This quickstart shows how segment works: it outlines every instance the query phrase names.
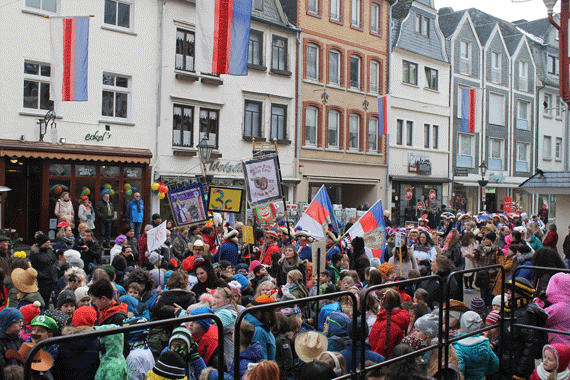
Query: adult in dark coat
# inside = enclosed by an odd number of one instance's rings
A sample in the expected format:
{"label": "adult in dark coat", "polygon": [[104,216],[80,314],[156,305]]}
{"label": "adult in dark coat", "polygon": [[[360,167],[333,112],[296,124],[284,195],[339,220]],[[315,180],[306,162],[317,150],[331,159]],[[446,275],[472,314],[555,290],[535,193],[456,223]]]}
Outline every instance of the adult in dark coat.
{"label": "adult in dark coat", "polygon": [[215,289],[219,287],[229,287],[227,283],[223,280],[218,278],[215,273],[213,266],[209,258],[199,257],[194,260],[194,270],[198,279],[198,283],[195,284],[191,289],[198,298],[209,289]]}
{"label": "adult in dark coat", "polygon": [[[437,255],[435,259],[432,261],[431,268],[433,274],[437,274],[443,279],[444,293],[443,299],[445,300],[449,281],[449,289],[450,299],[462,301],[462,292],[460,291],[460,287],[455,277],[450,276],[451,272],[455,269],[453,264],[450,259],[443,255]],[[439,306],[439,292],[440,290],[438,281],[433,279],[429,280],[424,280],[419,287],[425,289],[428,293],[427,305],[433,309],[437,306]]]}
{"label": "adult in dark coat", "polygon": [[111,238],[111,230],[114,217],[114,209],[113,204],[110,200],[110,195],[108,189],[104,189],[102,192],[102,198],[96,205],[95,210],[97,219],[100,223],[100,239],[102,243],[109,245]]}
{"label": "adult in dark coat", "polygon": [[77,240],[74,249],[80,252],[82,261],[84,262],[84,268],[87,274],[91,272],[93,268],[101,263],[101,249],[96,239],[94,238],[92,230],[86,230],[83,234],[83,238]]}
{"label": "adult in dark coat", "polygon": [[165,305],[170,305],[174,306],[175,304],[180,306],[185,310],[191,305],[196,302],[196,298],[193,292],[187,290],[189,282],[188,276],[185,271],[177,270],[170,275],[167,282],[167,286],[169,290],[163,292],[159,297],[155,306],[155,308],[160,308]]}
{"label": "adult in dark coat", "polygon": [[[53,370],[54,379],[69,380],[93,380],[100,363],[99,357],[100,345],[99,341],[96,337],[95,339],[79,339],[67,342],[59,345],[58,355],[54,363]],[[63,329],[62,335],[70,335],[93,331],[93,327],[89,326],[68,326]]]}
{"label": "adult in dark coat", "polygon": [[31,247],[29,259],[32,266],[38,273],[37,280],[40,294],[45,302],[46,306],[48,306],[52,291],[55,289],[58,280],[57,273],[57,268],[54,266],[56,262],[56,257],[50,245],[50,241],[47,235],[41,233],[36,236],[37,243]]}
{"label": "adult in dark coat", "polygon": [[355,237],[351,243],[353,250],[353,255],[352,259],[350,263],[350,269],[356,271],[359,277],[360,281],[364,281],[365,277],[365,271],[367,267],[370,267],[370,262],[368,256],[366,255],[365,248],[364,240],[360,237]]}

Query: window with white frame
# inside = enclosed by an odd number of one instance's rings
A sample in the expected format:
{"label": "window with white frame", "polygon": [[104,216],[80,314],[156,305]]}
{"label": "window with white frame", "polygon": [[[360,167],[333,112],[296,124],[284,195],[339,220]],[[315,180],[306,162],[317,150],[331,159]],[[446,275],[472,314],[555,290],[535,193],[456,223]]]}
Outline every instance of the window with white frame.
{"label": "window with white frame", "polygon": [[189,71],[194,72],[195,43],[195,32],[187,30],[179,28],[178,27],[176,37],[176,46],[175,69],[180,70]]}
{"label": "window with white frame", "polygon": [[248,64],[256,66],[263,66],[263,32],[251,29],[249,37],[248,58]]}
{"label": "window with white frame", "polygon": [[287,38],[282,37],[274,35],[272,42],[272,70],[277,71],[285,72],[288,68],[288,42]]}
{"label": "window with white frame", "polygon": [[359,134],[361,119],[360,115],[356,114],[351,114],[349,120],[349,149],[354,150],[359,150]]}
{"label": "window with white frame", "polygon": [[262,102],[249,100],[246,100],[245,103],[244,126],[244,137],[252,137],[259,138],[263,137],[262,128]]}
{"label": "window with white frame", "polygon": [[430,134],[431,126],[428,124],[424,124],[424,148],[429,148],[430,146]]}
{"label": "window with white frame", "polygon": [[199,131],[199,136],[200,142],[204,136],[208,136],[208,145],[216,149],[218,148],[219,124],[219,110],[215,109],[204,108],[200,108]]}
{"label": "window with white frame", "polygon": [[550,74],[555,75],[559,75],[559,61],[558,57],[550,55],[547,55],[547,72]]}
{"label": "window with white frame", "polygon": [[562,143],[562,138],[558,138],[557,136],[555,144],[555,160],[557,161],[561,161]]}
{"label": "window with white frame", "polygon": [[105,0],[104,19],[104,23],[124,28],[131,28],[131,22],[132,0],[127,1]]}
{"label": "window with white frame", "polygon": [[530,128],[529,116],[530,110],[530,103],[522,100],[517,100],[517,111],[516,128],[518,129],[529,130]]}
{"label": "window with white frame", "polygon": [[489,140],[489,149],[488,168],[491,170],[503,170],[503,153],[504,149],[503,146],[504,140],[491,138]]}
{"label": "window with white frame", "polygon": [[379,62],[373,60],[371,61],[370,62],[369,75],[370,87],[370,92],[378,94],[380,90],[379,86],[380,70],[380,66]]}
{"label": "window with white frame", "polygon": [[516,142],[516,156],[515,171],[520,172],[529,172],[529,143],[524,143]]}
{"label": "window with white frame", "polygon": [[397,118],[397,123],[396,140],[396,144],[399,145],[403,145],[403,130],[404,120],[398,119]]}
{"label": "window with white frame", "polygon": [[528,81],[529,63],[526,61],[519,61],[518,66],[519,70],[518,71],[518,89],[521,91],[528,91]]}
{"label": "window with white frame", "polygon": [[414,26],[415,32],[421,35],[425,36],[429,36],[430,19],[428,17],[418,14],[416,14],[415,22]]}
{"label": "window with white frame", "polygon": [[370,17],[371,19],[370,24],[370,28],[371,32],[378,34],[380,31],[380,8],[379,4],[373,3],[371,5],[371,12]]}
{"label": "window with white frame", "polygon": [[564,109],[565,106],[560,96],[557,96],[556,107],[556,119],[562,120],[562,113]]}
{"label": "window with white frame", "polygon": [[339,51],[333,50],[329,50],[329,83],[336,85],[341,85],[340,74],[341,56]]}
{"label": "window with white frame", "polygon": [[505,126],[505,96],[500,94],[494,93],[489,93],[489,123],[494,125]]}
{"label": "window with white frame", "polygon": [[408,84],[417,85],[417,73],[418,65],[414,63],[404,60],[403,61],[403,82]]}
{"label": "window with white frame", "polygon": [[501,68],[502,54],[499,52],[494,52],[494,50],[491,54],[491,82],[496,83],[501,83]]}
{"label": "window with white frame", "polygon": [[426,87],[433,90],[438,90],[438,70],[432,68],[426,67],[425,66]]}
{"label": "window with white frame", "polygon": [[48,12],[56,13],[57,11],[57,0],[25,0],[25,5],[26,7]]}
{"label": "window with white frame", "polygon": [[340,112],[332,110],[328,114],[328,147],[338,148],[339,144],[339,132]]}
{"label": "window with white frame", "polygon": [[360,57],[356,55],[352,55],[350,59],[350,84],[351,88],[360,89],[361,83],[361,59]]}
{"label": "window with white frame", "polygon": [[50,75],[51,69],[49,64],[31,62],[25,61],[24,64],[23,102],[23,108],[31,110],[54,110],[54,102],[50,100]]}
{"label": "window with white frame", "polygon": [[131,91],[130,78],[126,76],[104,73],[102,80],[103,89],[102,92],[102,116],[107,117],[123,119],[130,119],[129,106],[129,99]]}
{"label": "window with white frame", "polygon": [[543,99],[543,116],[551,118],[553,114],[552,111],[553,104],[552,101],[552,94],[546,93],[545,92]]}
{"label": "window with white frame", "polygon": [[408,146],[412,146],[413,144],[413,121],[406,121],[406,145]]}
{"label": "window with white frame", "polygon": [[552,159],[552,138],[553,137],[544,135],[543,138],[543,159],[550,160]]}
{"label": "window with white frame", "polygon": [[271,139],[283,140],[287,140],[287,105],[279,104],[271,104],[271,120],[270,135]]}
{"label": "window with white frame", "polygon": [[469,42],[461,40],[460,43],[460,59],[459,70],[461,74],[467,75],[471,75],[472,50],[472,44]]}
{"label": "window with white frame", "polygon": [[308,107],[305,112],[305,145],[316,146],[317,139],[316,139],[318,116],[318,112],[317,108],[313,107]]}
{"label": "window with white frame", "polygon": [[308,79],[317,80],[319,79],[319,69],[318,65],[319,57],[319,46],[312,44],[307,44],[306,71],[306,75]]}
{"label": "window with white frame", "polygon": [[377,152],[378,150],[378,138],[379,134],[378,129],[378,118],[374,117],[369,118],[368,133],[368,151],[371,152]]}
{"label": "window with white frame", "polygon": [[433,125],[432,128],[432,135],[433,149],[439,149],[439,126],[437,125]]}
{"label": "window with white frame", "polygon": [[178,146],[193,147],[193,123],[194,107],[184,105],[174,104],[173,109],[173,125],[172,146]]}
{"label": "window with white frame", "polygon": [[352,26],[361,27],[361,1],[363,0],[352,0],[352,12],[351,22]]}
{"label": "window with white frame", "polygon": [[331,19],[339,21],[340,19],[340,1],[342,0],[330,0],[330,7]]}
{"label": "window with white frame", "polygon": [[312,13],[318,14],[319,12],[318,5],[318,1],[320,0],[308,0],[308,11]]}
{"label": "window with white frame", "polygon": [[458,142],[457,151],[458,153],[456,159],[458,167],[472,168],[474,160],[473,153],[473,143],[474,139],[473,135],[458,133]]}

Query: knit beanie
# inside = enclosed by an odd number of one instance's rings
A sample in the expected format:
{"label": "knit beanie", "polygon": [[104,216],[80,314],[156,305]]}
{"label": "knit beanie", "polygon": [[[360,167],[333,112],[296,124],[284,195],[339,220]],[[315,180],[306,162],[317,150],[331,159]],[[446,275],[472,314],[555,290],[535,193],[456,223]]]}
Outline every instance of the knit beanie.
{"label": "knit beanie", "polygon": [[38,245],[39,247],[50,240],[48,236],[43,233],[39,233],[36,237],[36,241]]}
{"label": "knit beanie", "polygon": [[493,242],[495,242],[496,238],[496,234],[493,232],[489,232],[489,233],[485,235],[485,239],[488,239],[492,241]]}
{"label": "knit beanie", "polygon": [[262,263],[258,260],[253,260],[250,264],[248,270],[249,273],[253,273],[253,269],[258,265]]}
{"label": "knit beanie", "polygon": [[478,313],[472,311],[468,311],[464,313],[461,319],[460,325],[463,332],[468,333],[473,332],[481,328],[482,320]]}
{"label": "knit beanie", "polygon": [[0,311],[0,331],[5,332],[13,323],[23,319],[23,315],[18,309],[12,308],[5,308]]}
{"label": "knit beanie", "polygon": [[59,330],[60,331],[64,330],[63,329],[68,323],[70,319],[69,315],[58,309],[47,309],[49,310],[45,310],[44,315],[48,316],[55,320],[58,326]]}
{"label": "knit beanie", "polygon": [[427,343],[423,339],[410,335],[408,335],[402,339],[401,343],[409,345],[414,351],[422,349],[427,347]]}
{"label": "knit beanie", "polygon": [[481,297],[474,297],[471,301],[471,309],[479,315],[484,314],[485,310],[485,303]]}
{"label": "knit beanie", "polygon": [[[248,267],[247,264],[243,263],[241,263],[237,265],[235,269],[236,273],[237,273],[241,270],[245,270],[246,272],[248,271]],[[235,276],[234,277],[235,279]]]}
{"label": "knit beanie", "polygon": [[497,306],[501,307],[501,300],[502,296],[500,295],[498,295],[494,297],[492,301],[492,306]]}
{"label": "knit beanie", "polygon": [[241,287],[240,290],[244,289],[246,287],[250,284],[250,282],[244,275],[240,274],[235,274],[234,277],[235,280],[239,283]]}
{"label": "knit beanie", "polygon": [[97,320],[97,312],[94,307],[90,306],[83,306],[74,311],[73,315],[72,320],[73,325],[77,327],[80,326],[94,326]]}
{"label": "knit beanie", "polygon": [[485,321],[487,324],[492,325],[498,324],[498,323],[500,316],[499,312],[497,311],[491,311],[486,318]]}
{"label": "knit beanie", "polygon": [[[526,298],[531,299],[534,297],[535,290],[527,279],[523,277],[516,277],[514,281],[515,287],[515,292],[521,295]],[[508,284],[507,289],[510,289],[510,287],[513,282],[512,278],[506,283]]]}
{"label": "knit beanie", "polygon": [[81,286],[83,287],[79,287],[74,291],[76,301],[78,302],[85,298],[89,296],[88,292],[89,288],[86,286]]}
{"label": "knit beanie", "polygon": [[[206,306],[202,306],[190,312],[190,315],[212,314],[214,313],[212,309],[211,308]],[[209,329],[212,322],[212,319],[208,318],[206,319],[202,319],[194,321],[199,324],[206,333]]]}
{"label": "knit beanie", "polygon": [[265,294],[259,296],[255,299],[255,303],[256,305],[265,304],[269,303],[276,302],[275,298],[271,296]]}
{"label": "knit beanie", "polygon": [[416,328],[425,334],[433,338],[437,336],[438,332],[438,327],[439,319],[438,315],[432,314],[426,314],[415,321],[414,326]]}
{"label": "knit beanie", "polygon": [[189,350],[191,342],[193,341],[190,330],[186,327],[180,326],[181,327],[176,327],[173,331],[171,336],[169,340],[169,347],[172,343],[172,341],[177,339],[180,340],[184,341],[186,345],[186,350]]}
{"label": "knit beanie", "polygon": [[373,257],[370,261],[370,267],[375,268],[379,268],[381,264],[380,259],[376,257]]}
{"label": "knit beanie", "polygon": [[24,306],[19,309],[21,313],[23,316],[24,324],[27,325],[30,323],[33,318],[41,314],[40,306],[41,306],[40,302],[35,300],[33,304],[28,304]]}
{"label": "knit beanie", "polygon": [[77,303],[74,292],[70,289],[65,289],[67,290],[64,290],[58,295],[57,300],[57,304],[56,308],[59,309],[65,304],[70,303],[72,303],[75,307]]}
{"label": "knit beanie", "polygon": [[185,375],[185,370],[186,364],[183,358],[177,353],[173,351],[165,351],[159,358],[155,364],[153,368],[148,374],[148,380],[171,379],[176,379],[183,380],[187,379]]}

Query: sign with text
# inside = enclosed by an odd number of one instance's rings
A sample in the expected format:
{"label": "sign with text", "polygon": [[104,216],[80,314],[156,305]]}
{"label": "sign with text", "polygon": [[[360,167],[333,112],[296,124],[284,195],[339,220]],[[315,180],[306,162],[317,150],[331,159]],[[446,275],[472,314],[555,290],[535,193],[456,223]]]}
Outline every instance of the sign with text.
{"label": "sign with text", "polygon": [[429,154],[426,153],[410,152],[408,154],[408,172],[412,172],[420,174],[427,175],[431,174],[431,163]]}
{"label": "sign with text", "polygon": [[147,246],[149,252],[158,251],[161,245],[165,242],[167,238],[166,227],[166,220],[158,226],[147,231]]}
{"label": "sign with text", "polygon": [[243,190],[238,188],[234,188],[214,186],[209,186],[208,199],[208,211],[213,211],[233,213],[241,213],[242,197]]}
{"label": "sign with text", "polygon": [[504,197],[503,202],[503,211],[506,213],[511,213],[513,204],[512,203],[512,197]]}
{"label": "sign with text", "polygon": [[247,189],[248,201],[251,207],[275,201],[282,198],[281,177],[277,160],[277,156],[267,156],[269,157],[257,158],[243,162],[243,166],[245,181]]}
{"label": "sign with text", "polygon": [[402,245],[402,232],[397,231],[395,235],[395,247],[401,247]]}
{"label": "sign with text", "polygon": [[198,223],[206,222],[208,219],[204,190],[202,184],[198,183],[199,184],[193,184],[177,189],[172,189],[167,193],[172,212],[174,216],[174,221],[177,227]]}

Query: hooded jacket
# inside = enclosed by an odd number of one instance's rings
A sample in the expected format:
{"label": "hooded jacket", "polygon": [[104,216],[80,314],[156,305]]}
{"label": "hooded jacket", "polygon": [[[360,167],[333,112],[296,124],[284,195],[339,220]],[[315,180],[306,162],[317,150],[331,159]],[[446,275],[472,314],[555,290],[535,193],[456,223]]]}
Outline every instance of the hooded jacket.
{"label": "hooded jacket", "polygon": [[[240,379],[243,377],[248,368],[249,363],[260,363],[263,359],[263,354],[261,346],[258,341],[254,341],[247,349],[240,353],[239,363],[239,367]],[[231,366],[229,372],[232,378],[234,378],[234,373],[235,361]]]}
{"label": "hooded jacket", "polygon": [[321,309],[319,313],[318,320],[318,330],[321,331],[324,329],[324,323],[329,315],[334,312],[342,312],[340,302],[337,301],[332,303],[324,305]]}
{"label": "hooded jacket", "polygon": [[[101,351],[99,356],[100,360],[100,364],[95,375],[95,380],[128,380],[127,364],[123,355],[124,334],[116,334],[112,335],[109,335],[99,338],[101,345]],[[97,326],[95,330],[100,330],[119,327],[115,325],[107,325],[103,326]]]}
{"label": "hooded jacket", "polygon": [[119,301],[115,301],[110,307],[104,310],[99,310],[99,325],[108,325],[112,324],[120,326],[124,323],[123,322],[127,317],[127,312],[128,308],[127,304],[123,303]]}
{"label": "hooded jacket", "polygon": [[[567,312],[570,310],[570,274],[564,273],[556,273],[550,280],[546,292],[548,301],[553,304],[545,309],[548,316],[546,323],[547,328],[560,330],[570,332],[570,313]],[[561,343],[570,346],[570,336],[558,334],[550,333],[548,335],[548,344]]]}
{"label": "hooded jacket", "polygon": [[[70,341],[59,345],[58,355],[53,367],[53,373],[54,379],[69,380],[93,380],[100,364],[99,354],[100,348],[99,339],[82,339]],[[76,327],[72,326],[68,326],[64,328],[62,335],[69,335],[89,332],[95,330],[90,326],[82,326]]]}
{"label": "hooded jacket", "polygon": [[215,365],[216,360],[212,360],[213,357],[218,346],[218,329],[215,324],[211,324],[207,331],[203,335],[197,338],[193,336],[194,341],[198,343],[198,350],[200,355],[203,359],[207,366],[211,366]]}
{"label": "hooded jacket", "polygon": [[339,352],[346,347],[346,342],[349,338],[348,337],[348,327],[350,323],[352,323],[351,319],[345,314],[341,312],[334,312],[329,315],[326,319],[331,319],[335,322],[328,322],[328,329],[326,334],[328,341],[328,351]]}
{"label": "hooded jacket", "polygon": [[58,218],[58,223],[62,221],[67,222],[70,226],[74,226],[74,220],[75,212],[73,206],[72,200],[65,201],[62,199],[58,199],[55,208],[54,213]]}
{"label": "hooded jacket", "polygon": [[243,318],[250,323],[255,326],[255,333],[253,339],[254,343],[256,340],[261,345],[263,356],[263,360],[275,360],[275,338],[269,327],[261,322],[254,316],[250,314],[248,314]]}
{"label": "hooded jacket", "polygon": [[490,347],[489,340],[485,337],[480,335],[476,335],[461,340],[453,344],[457,354],[461,371],[464,374],[465,380],[483,380],[485,376],[493,374],[499,370],[499,359]]}
{"label": "hooded jacket", "polygon": [[[399,308],[395,308],[390,313],[390,320],[388,328],[389,330],[387,336],[388,312],[382,308],[377,316],[376,321],[372,327],[369,339],[373,351],[385,357],[389,358],[391,357],[393,348],[400,343],[404,336],[410,322],[410,316],[407,311]],[[388,341],[388,345],[386,347],[386,340]]]}

